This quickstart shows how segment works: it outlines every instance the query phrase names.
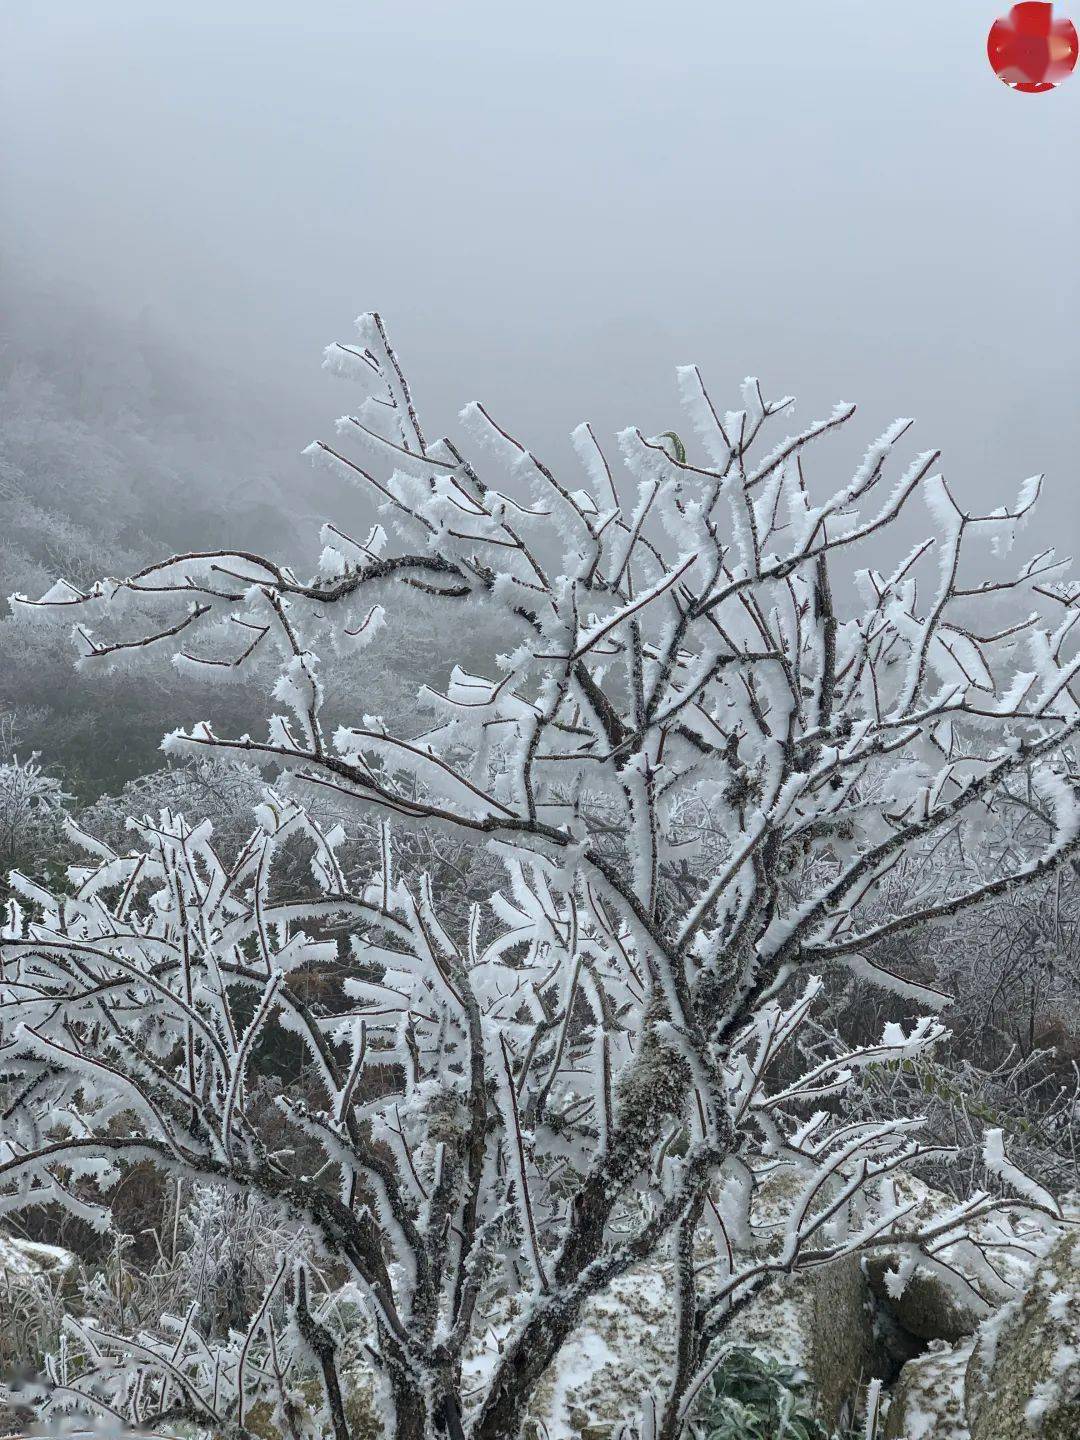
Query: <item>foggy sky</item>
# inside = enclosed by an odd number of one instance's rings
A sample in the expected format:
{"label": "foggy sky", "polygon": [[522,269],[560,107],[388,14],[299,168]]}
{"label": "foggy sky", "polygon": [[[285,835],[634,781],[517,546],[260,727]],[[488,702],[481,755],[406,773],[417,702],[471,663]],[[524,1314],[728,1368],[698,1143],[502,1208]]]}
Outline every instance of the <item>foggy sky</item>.
{"label": "foggy sky", "polygon": [[1079,340],[1080,76],[1049,96],[1014,95],[991,75],[984,51],[994,0],[787,0],[773,4],[710,0],[515,3],[507,1],[184,0],[8,0],[0,9],[3,154],[0,162],[7,284],[53,283],[126,316],[147,311],[180,342],[246,377],[253,396],[273,398],[298,449],[349,404],[346,392],[318,370],[322,345],[346,337],[359,309],[382,310],[435,431],[445,430],[463,403],[478,397],[540,452],[563,459],[570,427],[586,416],[605,432],[635,421],[654,431],[679,424],[672,367],[697,360],[721,404],[735,405],[742,375],[760,374],[768,394],[797,393],[803,421],[848,398],[860,402],[865,441],[897,414],[918,417],[917,446],[942,445],[946,472],[964,499],[999,504],[1027,474],[1045,469],[1051,482],[1039,535],[1068,548],[1076,536]]}

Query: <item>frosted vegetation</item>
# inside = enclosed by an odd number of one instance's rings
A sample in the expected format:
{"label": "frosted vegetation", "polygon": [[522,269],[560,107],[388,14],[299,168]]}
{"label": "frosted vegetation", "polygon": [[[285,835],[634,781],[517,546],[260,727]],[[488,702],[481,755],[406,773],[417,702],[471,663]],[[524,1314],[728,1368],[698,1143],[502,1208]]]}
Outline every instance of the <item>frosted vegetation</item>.
{"label": "frosted vegetation", "polygon": [[[8,1399],[39,1419],[81,1418],[175,1435],[491,1440],[556,1434],[540,1411],[590,1307],[650,1267],[662,1267],[670,1352],[663,1370],[623,1413],[584,1418],[573,1433],[626,1439],[827,1433],[797,1373],[732,1341],[763,1294],[847,1263],[882,1256],[888,1301],[925,1275],[983,1318],[1014,1293],[1007,1263],[1050,1244],[1076,1177],[1071,1046],[1080,814],[1075,785],[1077,596],[1055,556],[1011,557],[1041,481],[1025,481],[1013,506],[978,514],[895,421],[838,486],[834,435],[860,425],[850,404],[807,426],[749,379],[738,410],[723,412],[695,367],[681,369],[682,432],[573,433],[580,471],[561,477],[479,403],[462,411],[460,437],[430,439],[380,317],[369,314],[325,362],[355,388],[358,405],[310,455],[367,497],[368,529],[327,521],[313,574],[250,545],[205,547],[98,579],[83,564],[11,608],[27,654],[58,627],[75,641],[81,690],[123,695],[152,678],[207,717],[169,732],[166,767],[80,807],[9,732],[0,770],[8,885],[0,977],[0,1207],[10,1225],[79,1253],[24,1292],[38,1338]],[[907,1175],[933,1180],[947,1202],[922,1207]],[[98,743],[122,748],[127,717],[115,708]]]}

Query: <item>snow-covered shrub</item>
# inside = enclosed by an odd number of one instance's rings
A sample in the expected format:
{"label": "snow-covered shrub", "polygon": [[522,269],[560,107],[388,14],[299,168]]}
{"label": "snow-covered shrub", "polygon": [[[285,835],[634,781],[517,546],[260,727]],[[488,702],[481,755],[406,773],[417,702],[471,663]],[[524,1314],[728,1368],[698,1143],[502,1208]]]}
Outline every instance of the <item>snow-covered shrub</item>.
{"label": "snow-covered shrub", "polygon": [[[1025,1170],[1057,1195],[1080,1189],[1080,1077],[1074,1069],[1068,1081],[1059,1071],[1055,1054],[1039,1050],[1024,1058],[1013,1052],[991,1069],[984,1069],[944,1048],[903,1066],[875,1066],[865,1072],[861,1088],[850,1097],[849,1114],[861,1117],[920,1118],[923,1137],[939,1141],[945,1150],[929,1157],[919,1169],[933,1185],[962,1197],[977,1188],[999,1189],[999,1182],[983,1161],[983,1138],[986,1127],[1002,1129],[1008,1136],[1010,1154]],[[822,1026],[817,1039],[823,1048],[831,1043],[831,1030]]]}
{"label": "snow-covered shrub", "polygon": [[[927,1161],[927,1179],[958,1194],[995,1183],[982,1164],[982,1131],[987,1126],[1004,1128],[1014,1157],[1056,1193],[1076,1189],[1080,1179],[1080,1033],[1076,1020],[1080,983],[1080,884],[1075,860],[1017,890],[993,894],[972,910],[942,919],[935,927],[894,937],[882,944],[879,960],[893,970],[952,993],[942,1017],[951,1030],[947,1043],[904,1067],[873,1067],[851,1105],[861,1115],[924,1117],[924,1133],[961,1152],[947,1163]],[[871,908],[882,921],[902,906],[984,883],[1018,865],[1031,865],[1053,840],[1054,812],[1022,770],[1003,793],[1001,806],[988,822],[983,846],[969,849],[962,830],[914,846],[879,887]],[[834,1028],[867,1044],[886,1022],[903,1018],[906,1000],[852,974],[830,983],[829,1022],[816,1029],[817,1040],[827,1048]],[[1075,754],[1066,746],[1061,755],[1062,768],[1075,773]],[[801,1047],[813,1053],[814,1027],[803,1032]]]}
{"label": "snow-covered shrub", "polygon": [[[955,1045],[974,1062],[993,1070],[1012,1051],[1024,1059],[1055,1036],[1080,1054],[1080,1033],[1070,1033],[1080,988],[1080,878],[1074,862],[1016,891],[992,895],[971,913],[945,920],[933,933],[905,937],[895,945],[891,959],[902,968],[918,966],[955,994],[948,1013]],[[934,896],[962,884],[976,884],[1036,859],[1052,841],[1057,820],[1052,800],[1022,770],[1003,790],[1000,806],[988,821],[983,845],[969,851],[962,831],[935,838],[908,853],[879,891],[877,905],[886,916],[902,897]],[[1064,747],[1061,758],[1062,771],[1075,775],[1078,760],[1071,746]]]}
{"label": "snow-covered shrub", "polygon": [[159,815],[162,810],[205,818],[213,823],[217,847],[226,856],[237,851],[250,834],[252,811],[262,798],[264,780],[255,766],[200,755],[128,781],[117,794],[101,796],[79,814],[81,826],[113,848],[123,850],[127,843],[127,822],[130,816]]}
{"label": "snow-covered shrub", "polygon": [[254,1192],[239,1192],[212,1185],[198,1185],[182,1213],[182,1244],[176,1249],[175,1282],[201,1332],[220,1337],[246,1326],[278,1270],[283,1256],[303,1258],[305,1232],[297,1226],[282,1226],[277,1210]]}
{"label": "snow-covered shrub", "polygon": [[[942,992],[880,964],[883,946],[1015,891],[1080,852],[1080,813],[1062,748],[1079,729],[1072,598],[1049,555],[989,580],[970,550],[985,538],[1000,557],[1039,494],[1028,481],[1014,507],[978,515],[961,507],[926,452],[884,481],[910,422],[890,425],[844,484],[819,492],[805,465],[855,414],[850,405],[774,444],[765,438],[790,408],[747,381],[741,410],[722,415],[692,366],[679,379],[701,453],[691,460],[681,438],[623,431],[614,464],[585,424],[574,434],[586,484],[563,480],[476,404],[462,414],[476,453],[427,437],[379,317],[367,316],[358,346],[333,347],[327,359],[373,392],[316,455],[373,494],[379,520],[362,540],[328,524],[314,577],[248,551],[194,553],[86,588],[62,581],[22,615],[72,618],[86,666],[110,669],[167,653],[191,680],[266,682],[269,729],[228,739],[206,722],[168,738],[171,754],[227,756],[276,769],[254,833],[226,865],[207,825],[169,814],[133,823],[127,855],[84,836],[93,863],[74,869],[64,898],[17,876],[2,951],[0,1069],[20,1087],[0,1151],[2,1205],[72,1205],[107,1226],[108,1209],[79,1192],[88,1177],[106,1193],[118,1163],[147,1160],[176,1178],[258,1196],[367,1309],[366,1351],[395,1439],[511,1440],[589,1300],[661,1249],[671,1260],[672,1375],[642,1406],[641,1437],[672,1440],[690,1424],[731,1320],[768,1281],[881,1245],[903,1253],[897,1287],[999,1203],[1055,1215],[1055,1200],[1008,1160],[996,1132],[983,1153],[1013,1202],[976,1192],[946,1216],[918,1224],[892,1178],[943,1145],[922,1142],[915,1118],[844,1112],[866,1066],[916,1059],[942,1038]],[[81,1326],[79,1369],[54,1357],[40,1394],[44,1412],[99,1408],[151,1428],[182,1420],[241,1437],[256,1405],[295,1435],[296,1394],[321,1393],[305,1424],[349,1440],[341,1309],[311,1263],[286,1247],[245,1328],[215,1342],[185,1311],[133,1336]],[[876,895],[907,854],[949,833],[979,854],[1009,785],[1022,772],[1055,819],[1042,850],[878,908]],[[447,674],[419,695],[424,721],[392,726],[368,710],[365,647],[393,618],[402,585],[436,601]],[[872,979],[915,1011],[872,1041],[799,1063],[796,1042],[833,972]],[[485,906],[445,907],[430,878],[402,872],[400,830],[490,846],[504,877]],[[252,1103],[262,1047],[283,1032],[304,1050],[304,1084],[276,1092],[277,1131]],[[378,821],[378,851],[359,880],[342,869],[343,826],[322,823],[319,797]],[[881,571],[858,560],[921,495],[934,533]],[[308,856],[311,892],[301,901],[274,886],[275,865],[299,842]],[[461,665],[477,612],[498,623],[500,652]],[[1019,618],[986,631],[971,614],[986,595],[1024,600]],[[465,1361],[498,1317],[500,1345],[464,1385]],[[345,957],[341,988],[305,998],[308,979]]]}
{"label": "snow-covered shrub", "polygon": [[14,754],[0,762],[0,864],[4,872],[16,867],[33,869],[58,849],[66,808],[71,798],[64,790],[60,781],[43,769],[36,754],[23,762]]}

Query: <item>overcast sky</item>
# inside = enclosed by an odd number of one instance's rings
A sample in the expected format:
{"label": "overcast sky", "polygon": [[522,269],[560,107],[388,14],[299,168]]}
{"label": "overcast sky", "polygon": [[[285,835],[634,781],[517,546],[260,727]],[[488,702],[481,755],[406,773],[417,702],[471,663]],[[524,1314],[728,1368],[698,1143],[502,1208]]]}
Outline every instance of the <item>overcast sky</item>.
{"label": "overcast sky", "polygon": [[998,502],[1029,472],[1049,471],[1052,497],[1045,525],[1065,546],[1076,530],[1080,275],[1080,76],[1048,96],[1015,95],[992,76],[984,51],[994,0],[737,0],[549,0],[541,6],[505,0],[293,0],[2,0],[2,183],[7,281],[65,285],[126,316],[147,308],[183,343],[248,376],[259,393],[278,393],[299,447],[348,402],[318,368],[321,348],[366,307],[383,311],[437,430],[469,399],[481,398],[544,453],[564,454],[563,437],[585,415],[607,430],[635,420],[654,430],[676,423],[673,365],[695,359],[728,405],[743,374],[760,374],[769,393],[796,392],[805,420],[840,398],[860,401],[867,439],[897,413],[918,417],[920,445],[943,445],[947,472],[962,494]]}

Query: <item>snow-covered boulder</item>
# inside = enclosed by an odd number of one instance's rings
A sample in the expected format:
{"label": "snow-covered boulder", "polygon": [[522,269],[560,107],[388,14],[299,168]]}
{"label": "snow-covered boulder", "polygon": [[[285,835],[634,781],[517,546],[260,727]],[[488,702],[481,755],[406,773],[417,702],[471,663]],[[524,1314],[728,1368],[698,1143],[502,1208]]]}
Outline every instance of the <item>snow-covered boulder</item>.
{"label": "snow-covered boulder", "polygon": [[[663,1397],[670,1379],[674,1338],[671,1307],[672,1281],[671,1265],[656,1261],[615,1280],[607,1291],[586,1303],[582,1320],[533,1396],[525,1433],[532,1440],[614,1440],[624,1424],[638,1420],[643,1396]],[[848,1422],[848,1408],[875,1365],[875,1341],[870,1298],[857,1261],[850,1258],[770,1286],[733,1320],[724,1340],[757,1349],[804,1374],[817,1411],[830,1427]],[[490,1324],[486,1346],[468,1358],[464,1388],[483,1380],[497,1361],[499,1342],[513,1322],[509,1315]]]}
{"label": "snow-covered boulder", "polygon": [[[636,1420],[644,1394],[662,1397],[669,1379],[673,1346],[670,1267],[658,1263],[624,1276],[586,1306],[583,1320],[535,1394],[525,1434],[553,1440],[613,1440],[624,1423]],[[830,1427],[850,1420],[848,1409],[875,1363],[875,1344],[869,1296],[857,1262],[850,1258],[769,1287],[735,1318],[724,1339],[761,1350],[805,1375],[817,1411]],[[494,1362],[496,1338],[492,1331],[492,1353],[473,1362],[481,1369]]]}
{"label": "snow-covered boulder", "polygon": [[933,1341],[928,1350],[905,1365],[893,1390],[885,1422],[883,1440],[970,1440],[964,1400],[964,1387],[966,1367],[975,1342],[971,1336],[958,1345],[950,1345],[943,1341]]}
{"label": "snow-covered boulder", "polygon": [[[1031,1263],[1031,1242],[1007,1216],[985,1217],[973,1223],[969,1237],[943,1247],[938,1256],[939,1264],[912,1256],[906,1266],[903,1252],[893,1248],[870,1251],[862,1264],[870,1289],[909,1334],[924,1342],[940,1340],[955,1343],[972,1335],[997,1306],[1012,1298],[1028,1281]],[[895,1183],[898,1201],[915,1203],[909,1222],[913,1226],[942,1220],[956,1210],[957,1200],[910,1175],[900,1175]]]}
{"label": "snow-covered boulder", "polygon": [[851,1256],[776,1283],[764,1292],[734,1321],[729,1335],[733,1341],[753,1345],[805,1373],[818,1417],[828,1426],[843,1429],[854,1419],[851,1409],[868,1378],[881,1370],[872,1304],[857,1258]]}
{"label": "snow-covered boulder", "polygon": [[[623,1425],[638,1420],[644,1395],[663,1399],[670,1381],[674,1342],[672,1299],[674,1283],[670,1261],[657,1259],[615,1280],[607,1291],[586,1303],[581,1321],[533,1396],[525,1435],[550,1440],[613,1440]],[[755,1348],[805,1375],[816,1410],[829,1428],[847,1423],[847,1410],[870,1374],[879,1373],[872,1300],[856,1257],[850,1257],[773,1282],[734,1318],[723,1339],[731,1344]],[[771,1175],[755,1194],[752,1218],[758,1252],[771,1255],[780,1247],[788,1211],[803,1182],[792,1166]],[[481,1387],[497,1361],[499,1345],[514,1323],[512,1301],[504,1315],[492,1316],[482,1347],[468,1358],[464,1380],[466,1392]],[[707,1249],[701,1257],[706,1265],[715,1253]]]}
{"label": "snow-covered boulder", "polygon": [[624,1422],[636,1420],[644,1394],[663,1394],[673,1358],[670,1266],[658,1265],[638,1270],[615,1281],[607,1292],[588,1303],[581,1323],[540,1385],[530,1407],[531,1426],[525,1433],[556,1440],[611,1440]]}
{"label": "snow-covered boulder", "polygon": [[[607,1291],[586,1303],[583,1319],[538,1387],[528,1411],[525,1434],[531,1440],[611,1440],[625,1421],[636,1420],[645,1393],[663,1394],[673,1358],[670,1266],[658,1262],[616,1279]],[[343,1390],[347,1415],[354,1440],[381,1440],[386,1430],[380,1419],[389,1401],[381,1393],[366,1345],[370,1338],[370,1323],[353,1304],[350,1286],[338,1294],[357,1323],[349,1342],[351,1357],[343,1367]],[[483,1334],[464,1360],[463,1387],[466,1393],[476,1393],[490,1377],[518,1315],[516,1301],[508,1299],[487,1315]]]}
{"label": "snow-covered boulder", "polygon": [[957,1293],[933,1274],[919,1271],[910,1279],[899,1297],[889,1295],[886,1277],[897,1266],[897,1257],[879,1252],[868,1256],[863,1264],[868,1285],[878,1300],[889,1307],[905,1331],[923,1342],[944,1341],[952,1344],[972,1335],[987,1312],[971,1298]]}
{"label": "snow-covered boulder", "polygon": [[[859,1257],[851,1256],[773,1283],[734,1318],[724,1338],[732,1344],[756,1348],[804,1375],[816,1410],[826,1428],[843,1432],[855,1417],[850,1413],[871,1376],[892,1374],[910,1349],[901,1348],[917,1330],[909,1288],[923,1278],[918,1270],[908,1277],[904,1293],[883,1307],[875,1300]],[[670,1376],[673,1343],[671,1266],[657,1259],[620,1278],[586,1305],[582,1320],[533,1398],[525,1431],[528,1440],[614,1440],[624,1423],[637,1421],[643,1395],[663,1396]],[[974,1342],[970,1333],[991,1308],[987,1304],[964,1320],[959,1344],[951,1346],[936,1336],[928,1351],[905,1364],[893,1393],[884,1436],[892,1440],[1007,1440],[991,1429],[970,1438],[964,1419],[964,1379]],[[357,1310],[356,1358],[346,1371],[346,1406],[358,1440],[378,1440],[382,1406],[363,1341],[368,1334]],[[994,1267],[1015,1295],[1029,1282],[1036,1257],[1055,1241],[1057,1230],[1052,1226],[1010,1249],[1011,1229],[979,1229],[979,1237],[993,1246]],[[489,1315],[483,1337],[465,1361],[464,1389],[470,1393],[482,1388],[517,1317],[513,1299]],[[780,1225],[796,1176],[775,1176],[757,1197],[753,1216],[759,1244],[767,1254],[775,1247],[769,1229]],[[914,1179],[898,1180],[900,1198],[915,1198],[919,1220],[945,1216],[957,1202]],[[941,1288],[919,1302],[937,1305],[938,1320],[928,1320],[924,1328],[939,1326],[955,1304],[956,1292],[932,1273],[927,1278]],[[985,1281],[983,1269],[964,1241],[948,1247],[948,1261],[976,1280]],[[890,1336],[888,1325],[899,1308],[903,1330]],[[904,1255],[891,1252],[887,1264],[900,1264]],[[887,1297],[882,1264],[880,1286]]]}
{"label": "snow-covered boulder", "polygon": [[975,1348],[967,1367],[965,1389],[971,1440],[1075,1440],[1080,1436],[1080,1233],[1071,1225],[1042,1259],[1028,1288],[981,1327]]}
{"label": "snow-covered boulder", "polygon": [[[843,1429],[850,1421],[850,1409],[870,1376],[882,1373],[880,1339],[875,1322],[873,1301],[857,1257],[853,1255],[772,1282],[734,1320],[727,1335],[733,1343],[751,1345],[805,1375],[816,1411],[824,1425]],[[751,1215],[757,1247],[763,1255],[775,1257],[783,1245],[788,1217],[806,1182],[798,1168],[784,1166],[765,1179],[756,1190]]]}
{"label": "snow-covered boulder", "polygon": [[[892,1389],[883,1440],[1030,1440],[1038,1434],[1049,1440],[1080,1437],[1080,1410],[1068,1399],[1080,1390],[1080,1245],[1075,1204],[1066,1203],[1066,1229],[1048,1220],[992,1218],[979,1222],[973,1234],[986,1248],[978,1257],[991,1256],[997,1274],[1013,1295],[995,1306],[970,1335],[934,1337],[927,1351],[906,1363]],[[910,1279],[899,1301],[887,1292],[884,1273],[867,1266],[872,1281],[909,1330],[958,1327],[966,1310],[957,1301],[955,1283],[930,1273]],[[981,1264],[973,1265],[970,1245],[965,1241],[942,1252],[968,1279],[985,1282]],[[928,1215],[945,1214],[952,1202],[932,1191],[920,1196],[920,1207],[933,1206]],[[920,1182],[903,1181],[913,1195]]]}

